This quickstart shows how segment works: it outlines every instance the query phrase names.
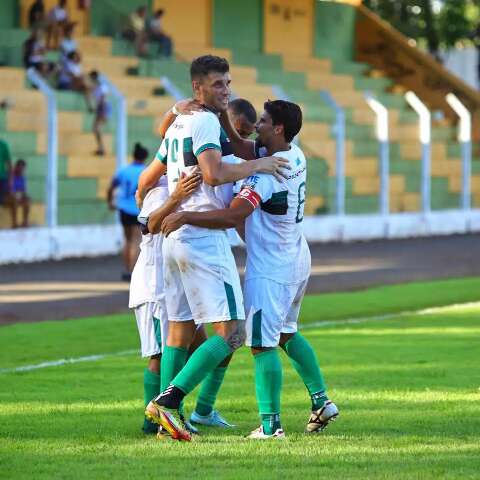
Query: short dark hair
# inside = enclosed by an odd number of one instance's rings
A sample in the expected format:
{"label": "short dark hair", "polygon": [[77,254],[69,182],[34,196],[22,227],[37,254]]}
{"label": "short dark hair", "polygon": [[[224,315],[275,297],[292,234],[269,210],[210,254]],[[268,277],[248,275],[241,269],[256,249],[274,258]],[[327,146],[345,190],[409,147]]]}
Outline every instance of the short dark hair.
{"label": "short dark hair", "polygon": [[16,162],[15,166],[20,166],[25,167],[26,165],[26,161],[23,159],[18,159]]}
{"label": "short dark hair", "polygon": [[99,74],[97,70],[93,70],[89,72],[89,76],[93,81],[97,81],[99,78]]}
{"label": "short dark hair", "polygon": [[163,16],[165,12],[164,9],[159,9],[155,11],[154,16],[157,17],[161,17]]}
{"label": "short dark hair", "polygon": [[297,104],[288,101],[278,100],[270,101],[270,100],[264,103],[264,109],[272,118],[273,125],[283,125],[285,140],[290,143],[299,132],[302,126],[302,112],[300,108]]}
{"label": "short dark hair", "polygon": [[223,58],[217,56],[209,55],[205,55],[196,58],[192,61],[190,69],[190,75],[192,80],[197,80],[207,75],[212,72],[219,73],[223,74],[229,72],[229,64],[227,60]]}
{"label": "short dark hair", "polygon": [[139,161],[142,162],[146,160],[149,154],[148,150],[141,145],[142,144],[138,142],[134,144],[133,156],[135,161]]}
{"label": "short dark hair", "polygon": [[242,98],[238,98],[229,102],[228,108],[236,115],[242,115],[242,114],[246,117],[248,121],[252,123],[256,123],[257,119],[257,113],[254,107],[248,100]]}

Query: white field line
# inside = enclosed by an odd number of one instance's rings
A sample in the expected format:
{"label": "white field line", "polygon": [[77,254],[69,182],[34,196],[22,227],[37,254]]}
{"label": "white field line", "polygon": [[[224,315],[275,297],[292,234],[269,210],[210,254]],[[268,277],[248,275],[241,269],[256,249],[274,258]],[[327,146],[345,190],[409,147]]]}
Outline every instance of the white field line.
{"label": "white field line", "polygon": [[[410,311],[405,311],[396,313],[366,317],[351,318],[340,320],[329,320],[312,323],[299,327],[303,329],[321,328],[334,325],[357,324],[374,321],[382,321],[394,319],[405,316],[421,315],[441,313],[471,308],[480,308],[480,302],[467,302],[469,303],[455,304],[445,306],[428,308]],[[9,373],[25,372],[40,369],[84,362],[97,361],[108,357],[134,354],[140,352],[137,350],[125,350],[117,352],[92,355],[74,358],[69,358],[43,362],[38,364],[28,365],[4,369],[0,369],[0,374]]]}
{"label": "white field line", "polygon": [[139,350],[126,350],[117,352],[110,353],[100,354],[85,356],[74,358],[67,358],[56,360],[43,362],[38,364],[28,365],[18,367],[10,368],[0,369],[0,374],[5,373],[27,372],[29,371],[51,367],[63,366],[64,365],[85,362],[97,361],[109,357],[122,356],[137,353],[139,353]]}

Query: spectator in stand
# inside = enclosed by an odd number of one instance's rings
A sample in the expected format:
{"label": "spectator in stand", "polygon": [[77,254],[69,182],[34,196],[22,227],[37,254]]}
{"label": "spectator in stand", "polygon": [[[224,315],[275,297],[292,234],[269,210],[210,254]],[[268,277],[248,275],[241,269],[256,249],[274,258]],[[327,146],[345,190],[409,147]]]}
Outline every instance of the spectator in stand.
{"label": "spectator in stand", "polygon": [[58,89],[63,90],[72,90],[83,94],[86,102],[87,108],[90,112],[93,112],[93,108],[90,102],[89,94],[90,92],[82,71],[80,52],[74,51],[68,54],[61,67],[58,79]]}
{"label": "spectator in stand", "polygon": [[73,37],[73,35],[76,24],[77,23],[73,22],[67,25],[65,29],[64,36],[60,44],[59,51],[60,49],[60,60],[62,64],[67,59],[67,55],[70,53],[78,50],[77,42]]}
{"label": "spectator in stand", "polygon": [[[136,143],[134,147],[133,156],[133,162],[129,165],[119,170],[113,178],[107,193],[108,204],[111,210],[118,209],[124,232],[125,242],[123,253],[125,272],[122,276],[122,280],[130,281],[132,271],[138,257],[141,234],[137,217],[140,211],[137,206],[135,196],[138,185],[138,180],[141,173],[145,167],[144,163],[148,156],[148,150],[143,147],[140,143]],[[120,190],[115,205],[113,199],[113,194],[116,189]]]}
{"label": "spectator in stand", "polygon": [[95,117],[93,125],[93,131],[97,144],[97,150],[94,155],[104,156],[105,150],[102,136],[101,127],[107,122],[111,115],[111,105],[108,101],[109,88],[103,80],[97,71],[91,71],[89,76],[93,86],[92,94],[95,107]]}
{"label": "spectator in stand", "polygon": [[28,227],[28,219],[30,207],[30,199],[27,195],[25,173],[26,163],[23,159],[19,159],[16,163],[13,169],[10,185],[10,193],[9,200],[11,212],[12,224],[12,228],[18,228],[17,215],[18,208],[21,207],[22,211],[22,227]]}
{"label": "spectator in stand", "polygon": [[157,42],[159,47],[159,53],[166,57],[171,57],[172,53],[172,41],[170,37],[164,33],[162,26],[162,18],[165,13],[163,9],[158,9],[154,14],[153,18],[150,19],[148,23],[148,39],[152,41]]}
{"label": "spectator in stand", "polygon": [[48,13],[47,18],[47,39],[46,44],[47,48],[54,49],[58,48],[60,36],[63,36],[65,29],[69,22],[68,19],[68,14],[66,8],[67,0],[59,0],[57,5],[51,9]]}
{"label": "spectator in stand", "polygon": [[28,13],[28,17],[29,25],[30,29],[34,29],[43,28],[45,23],[45,8],[43,0],[35,0],[31,6]]}
{"label": "spectator in stand", "polygon": [[11,171],[11,157],[10,150],[7,143],[4,140],[0,139],[0,205],[4,205],[7,204],[9,195],[9,187]]}
{"label": "spectator in stand", "polygon": [[146,43],[147,39],[146,26],[146,17],[147,9],[144,5],[136,9],[129,17],[129,23],[127,29],[123,33],[124,38],[133,42],[135,46],[136,51],[139,56],[146,56]]}
{"label": "spectator in stand", "polygon": [[38,30],[33,30],[23,45],[23,61],[26,69],[31,67],[35,68],[41,75],[46,76],[54,70],[55,66],[52,62],[48,62],[45,57],[45,53],[46,51],[42,32]]}

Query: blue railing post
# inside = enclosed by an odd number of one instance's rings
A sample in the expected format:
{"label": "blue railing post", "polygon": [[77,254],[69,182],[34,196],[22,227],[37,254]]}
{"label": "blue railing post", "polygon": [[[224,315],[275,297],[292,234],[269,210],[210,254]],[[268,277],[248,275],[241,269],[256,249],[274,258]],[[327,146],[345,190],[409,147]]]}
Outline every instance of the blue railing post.
{"label": "blue railing post", "polygon": [[160,79],[164,88],[165,88],[165,91],[177,101],[184,99],[186,97],[182,91],[171,81],[169,77],[165,76],[161,76]]}
{"label": "blue railing post", "polygon": [[419,139],[421,143],[422,152],[421,179],[422,212],[426,214],[430,212],[431,208],[431,113],[423,102],[416,96],[414,92],[410,91],[405,94],[406,100],[415,111],[419,117]]}
{"label": "blue railing post", "polygon": [[471,207],[471,173],[472,151],[472,129],[471,114],[462,102],[452,93],[446,94],[446,100],[458,116],[460,120],[458,134],[458,139],[461,145],[462,165],[462,189],[460,203],[460,207],[465,210],[469,210]]}
{"label": "blue railing post", "polygon": [[380,206],[380,213],[383,215],[388,215],[390,210],[389,200],[390,190],[389,180],[390,162],[388,111],[385,106],[378,101],[370,92],[365,92],[365,100],[376,116],[376,136],[379,143],[380,179],[380,196],[379,200]]}
{"label": "blue railing post", "polygon": [[100,80],[107,84],[115,99],[116,103],[116,130],[115,134],[116,156],[116,165],[117,171],[127,164],[128,152],[128,115],[126,98],[114,84],[110,80],[107,76],[101,75]]}
{"label": "blue railing post", "polygon": [[327,104],[334,110],[336,118],[334,129],[336,141],[336,211],[337,215],[345,215],[345,139],[346,135],[345,114],[343,108],[339,105],[328,91],[321,91],[320,94]]}
{"label": "blue railing post", "polygon": [[47,107],[47,163],[46,186],[46,225],[50,228],[56,227],[58,223],[58,133],[57,104],[55,92],[34,68],[29,68],[27,72],[27,76],[32,83],[39,89],[46,99]]}

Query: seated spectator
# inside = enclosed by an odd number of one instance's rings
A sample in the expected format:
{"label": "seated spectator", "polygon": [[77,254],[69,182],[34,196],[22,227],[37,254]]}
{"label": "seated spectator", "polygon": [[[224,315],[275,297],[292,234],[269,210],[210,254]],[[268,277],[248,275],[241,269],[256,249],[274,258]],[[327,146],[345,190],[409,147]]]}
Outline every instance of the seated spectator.
{"label": "seated spectator", "polygon": [[45,23],[45,8],[43,0],[35,0],[31,6],[28,13],[28,17],[29,25],[30,29],[34,29],[43,28]]}
{"label": "seated spectator", "polygon": [[93,108],[91,105],[89,97],[89,89],[82,72],[81,59],[79,52],[75,51],[69,53],[61,66],[60,72],[58,78],[58,89],[63,90],[72,90],[83,94],[85,98],[88,110],[93,112]]}
{"label": "seated spectator", "polygon": [[26,190],[26,180],[24,174],[26,166],[26,162],[22,159],[19,159],[16,163],[13,169],[10,185],[10,196],[9,200],[11,212],[12,224],[12,228],[18,228],[17,217],[17,211],[20,206],[22,210],[22,227],[28,227],[28,219],[30,207],[30,199],[27,195]]}
{"label": "seated spectator", "polygon": [[9,193],[9,185],[11,173],[11,159],[10,150],[7,143],[4,140],[0,139],[0,205],[4,205],[7,204]]}
{"label": "seated spectator", "polygon": [[59,47],[60,53],[60,62],[66,61],[67,55],[70,53],[78,50],[77,42],[73,37],[73,35],[76,24],[75,22],[68,24],[65,29],[64,37],[61,42]]}
{"label": "seated spectator", "polygon": [[23,60],[24,64],[27,69],[32,67],[36,69],[41,75],[46,76],[54,70],[55,66],[52,62],[48,62],[45,57],[45,53],[46,51],[42,32],[34,29],[23,45]]}
{"label": "seated spectator", "polygon": [[135,46],[136,51],[139,56],[144,56],[146,53],[146,42],[147,38],[145,22],[146,20],[146,14],[147,10],[145,6],[141,6],[134,11],[129,17],[129,21],[128,25],[126,29],[123,33],[124,38],[133,42]]}
{"label": "seated spectator", "polygon": [[89,75],[91,81],[93,85],[92,95],[95,103],[95,117],[93,125],[93,130],[97,143],[97,150],[94,154],[101,156],[105,154],[105,150],[102,136],[101,127],[107,122],[111,115],[111,105],[108,100],[109,89],[107,84],[101,79],[101,77],[97,71],[91,71]]}
{"label": "seated spectator", "polygon": [[57,6],[53,7],[48,13],[47,18],[47,39],[46,44],[47,48],[53,49],[57,49],[59,44],[59,40],[60,36],[63,36],[65,29],[68,24],[68,14],[66,8],[67,0],[59,0]]}
{"label": "seated spectator", "polygon": [[155,12],[154,16],[150,20],[148,24],[148,39],[152,41],[157,42],[159,47],[159,52],[166,57],[170,57],[172,54],[172,42],[170,37],[164,33],[162,26],[162,18],[165,13],[163,9],[160,9]]}

